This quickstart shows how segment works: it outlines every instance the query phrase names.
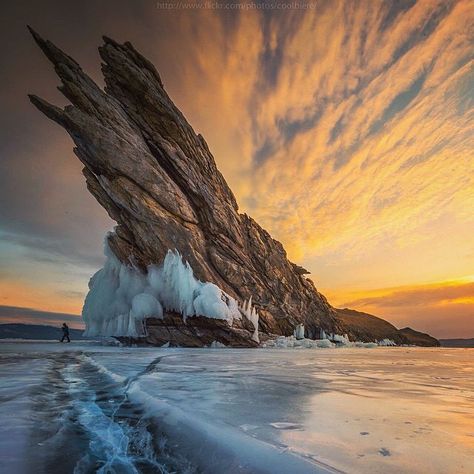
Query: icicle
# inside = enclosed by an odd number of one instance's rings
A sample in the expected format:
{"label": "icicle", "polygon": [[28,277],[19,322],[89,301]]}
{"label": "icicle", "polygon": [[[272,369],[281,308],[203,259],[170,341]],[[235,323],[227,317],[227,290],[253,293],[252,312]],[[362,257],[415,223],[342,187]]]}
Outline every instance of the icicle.
{"label": "icicle", "polygon": [[294,331],[294,337],[299,340],[304,339],[304,335],[305,331],[304,325],[300,323],[300,324],[297,325]]}
{"label": "icicle", "polygon": [[256,342],[260,343],[258,328],[259,316],[256,310],[252,305],[252,297],[250,297],[249,300],[245,301],[243,305],[242,310],[247,319],[253,324],[254,328],[254,332],[251,338]]}

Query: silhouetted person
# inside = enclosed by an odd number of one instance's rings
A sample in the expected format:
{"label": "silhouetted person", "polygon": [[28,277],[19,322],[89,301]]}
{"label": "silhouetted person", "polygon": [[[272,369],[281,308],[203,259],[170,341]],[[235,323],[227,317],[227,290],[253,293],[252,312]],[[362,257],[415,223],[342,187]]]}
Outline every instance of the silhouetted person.
{"label": "silhouetted person", "polygon": [[69,335],[69,328],[67,324],[65,323],[63,323],[62,328],[61,327],[63,334],[62,338],[60,342],[64,342],[65,339],[67,339],[67,342],[71,343]]}

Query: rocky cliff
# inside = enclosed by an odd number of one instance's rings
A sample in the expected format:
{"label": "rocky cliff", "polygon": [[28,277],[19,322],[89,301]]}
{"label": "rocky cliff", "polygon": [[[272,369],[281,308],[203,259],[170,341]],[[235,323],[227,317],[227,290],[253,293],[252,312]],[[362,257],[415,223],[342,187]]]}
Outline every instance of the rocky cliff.
{"label": "rocky cliff", "polygon": [[[106,238],[112,261],[93,278],[96,286],[90,292],[84,310],[91,319],[107,312],[108,335],[126,336],[129,341],[156,345],[169,342],[173,345],[200,346],[216,341],[233,346],[256,346],[255,319],[243,317],[220,318],[202,311],[182,312],[183,302],[161,306],[150,293],[148,271],[163,262],[169,250],[176,251],[192,269],[192,276],[184,267],[179,270],[187,277],[188,293],[197,294],[190,286],[203,289],[193,279],[212,283],[221,289],[226,311],[233,300],[242,308],[251,300],[259,315],[258,325],[262,341],[271,334],[290,335],[299,323],[304,324],[306,337],[318,338],[322,329],[327,333],[348,334],[350,338],[370,341],[388,338],[404,344],[408,339],[388,323],[376,317],[346,310],[335,310],[307,277],[305,269],[289,261],[281,243],[275,240],[248,215],[239,213],[235,197],[221,174],[203,137],[195,132],[169,97],[154,66],[128,43],[120,44],[106,37],[99,50],[105,83],[105,90],[97,86],[71,57],[30,29],[34,39],[53,65],[62,83],[58,88],[72,103],[64,108],[57,107],[34,95],[30,95],[31,102],[48,117],[59,124],[69,133],[75,144],[74,152],[84,166],[83,173],[89,190],[117,224],[114,232]],[[146,330],[136,339],[126,332],[130,324],[130,320],[138,314],[147,318]],[[140,288],[138,310],[131,296],[125,301],[123,279]],[[114,278],[116,286],[101,298],[101,285]],[[113,304],[118,308],[120,321],[111,320]],[[171,283],[161,274],[160,285]],[[100,335],[100,328],[89,334]]]}
{"label": "rocky cliff", "polygon": [[[176,249],[189,264],[198,280],[213,283],[240,303],[250,299],[260,315],[259,326],[262,333],[291,334],[298,323],[304,323],[308,337],[319,337],[320,329],[340,333],[335,311],[305,275],[307,271],[289,261],[281,243],[275,240],[248,215],[239,213],[236,199],[219,170],[203,137],[195,132],[169,97],[154,66],[128,43],[120,44],[106,37],[99,50],[106,89],[99,88],[74,60],[50,42],[30,30],[36,42],[51,62],[62,83],[59,89],[72,103],[64,108],[57,107],[34,95],[29,98],[37,108],[67,131],[75,143],[74,153],[84,165],[83,172],[89,190],[117,224],[115,232],[108,237],[108,246],[121,262],[145,272],[149,265],[162,263],[169,249]],[[208,328],[211,332],[215,322],[211,321]]]}

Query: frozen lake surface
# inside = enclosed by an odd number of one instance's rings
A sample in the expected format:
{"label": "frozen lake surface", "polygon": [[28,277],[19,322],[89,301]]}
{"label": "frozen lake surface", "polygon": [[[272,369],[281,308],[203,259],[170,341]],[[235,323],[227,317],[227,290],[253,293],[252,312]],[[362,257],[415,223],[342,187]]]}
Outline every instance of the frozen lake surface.
{"label": "frozen lake surface", "polygon": [[474,349],[405,348],[284,350],[280,349],[153,349],[105,347],[91,343],[71,343],[1,342],[0,350],[0,473],[132,473],[136,472],[217,473],[304,473],[309,472],[412,473],[474,473]]}

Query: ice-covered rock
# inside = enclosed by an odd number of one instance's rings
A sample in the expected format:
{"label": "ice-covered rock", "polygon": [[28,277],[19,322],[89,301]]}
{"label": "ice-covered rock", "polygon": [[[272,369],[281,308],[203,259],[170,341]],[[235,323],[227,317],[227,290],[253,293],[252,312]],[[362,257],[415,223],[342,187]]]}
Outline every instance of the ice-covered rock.
{"label": "ice-covered rock", "polygon": [[[289,334],[298,323],[304,324],[308,335],[317,337],[321,328],[334,332],[338,330],[335,311],[304,275],[308,271],[289,261],[282,245],[276,241],[249,216],[239,213],[235,197],[221,174],[203,137],[195,132],[168,96],[158,73],[152,64],[137,52],[130,43],[120,44],[108,38],[99,49],[106,89],[99,88],[72,58],[34,32],[34,38],[53,65],[62,82],[60,89],[72,103],[63,109],[34,96],[30,99],[41,111],[68,131],[76,145],[74,151],[83,164],[88,189],[118,224],[113,234],[108,237],[109,246],[119,262],[127,268],[134,267],[145,273],[150,265],[162,266],[169,250],[177,249],[190,268],[166,268],[174,275],[175,270],[181,272],[179,288],[170,288],[177,282],[163,274],[157,277],[167,285],[161,290],[152,288],[151,293],[164,309],[169,308],[184,316],[195,313],[204,313],[209,317],[220,317],[224,311],[236,312],[227,301],[221,302],[218,297],[220,290],[240,303],[252,299],[253,310],[247,315],[256,324],[258,312],[260,331],[264,333]],[[131,300],[116,287],[121,297],[119,303],[99,302],[91,296],[87,306],[103,310],[108,332],[124,333],[131,332],[138,316],[158,306],[150,297],[139,297],[131,314]],[[188,293],[195,290],[190,269],[196,278],[207,286],[199,286],[200,297],[191,299]],[[117,278],[115,272],[105,270],[98,279]],[[120,318],[110,318],[109,304]],[[254,342],[258,339],[258,332],[252,331]],[[143,293],[150,294],[149,287]],[[153,288],[153,277],[149,282]]]}
{"label": "ice-covered rock", "polygon": [[258,313],[252,305],[252,297],[250,297],[248,301],[245,302],[242,308],[243,313],[249,321],[253,324],[255,329],[252,335],[253,340],[258,343],[260,342],[259,337],[259,331],[258,327],[259,317]]}
{"label": "ice-covered rock", "polygon": [[[235,319],[237,302],[252,301],[252,310],[247,312],[252,328],[244,328],[245,320],[240,323],[242,330],[251,332],[248,345],[254,345],[267,334],[291,334],[298,324],[304,324],[306,337],[325,340],[327,334],[345,334],[366,341],[388,337],[395,340],[401,335],[374,334],[371,326],[347,323],[306,276],[307,270],[289,261],[283,246],[249,216],[239,213],[236,199],[219,170],[204,138],[195,132],[165,91],[162,80],[153,65],[129,43],[120,44],[107,37],[99,49],[105,85],[103,90],[82,70],[79,64],[49,41],[30,30],[36,42],[52,63],[62,83],[59,89],[71,103],[62,109],[30,94],[31,102],[48,117],[64,127],[75,143],[74,152],[82,163],[88,189],[117,224],[115,231],[108,236],[108,245],[121,267],[113,263],[96,274],[85,307],[85,317],[90,333],[142,335],[145,331],[140,322],[147,320],[147,341],[159,344],[165,342],[167,328],[173,331],[177,343],[207,344],[213,328],[222,336],[223,324]],[[168,257],[168,250],[175,250],[189,263],[181,268],[176,257]],[[140,294],[134,289],[141,285],[143,275],[151,271]],[[208,319],[190,322],[188,329],[181,325],[184,320],[203,317]],[[153,268],[156,264],[160,286],[154,287]],[[161,273],[165,258],[172,260],[166,267],[171,276]],[[234,300],[218,299],[223,292]],[[245,337],[236,335],[237,339],[244,345]],[[191,333],[194,322],[199,326]],[[167,326],[176,322],[180,327]]]}
{"label": "ice-covered rock", "polygon": [[190,317],[204,317],[208,319],[219,319],[225,321],[229,328],[233,327],[234,320],[240,321],[244,316],[252,325],[253,331],[248,335],[258,344],[258,314],[250,299],[240,308],[238,302],[212,283],[199,281],[195,277],[189,264],[183,260],[179,252],[169,250],[162,265],[149,265],[146,271],[120,263],[105,240],[106,263],[91,279],[82,314],[86,324],[86,336],[118,336],[134,338],[147,337],[146,319],[163,319],[165,311],[180,314],[184,322]]}

